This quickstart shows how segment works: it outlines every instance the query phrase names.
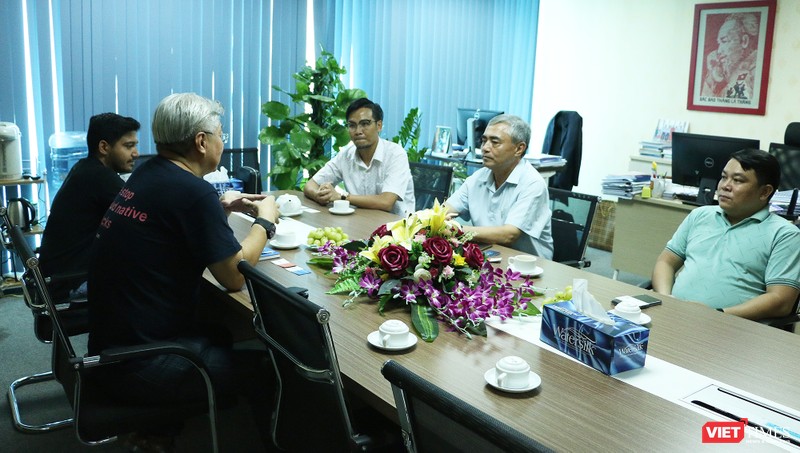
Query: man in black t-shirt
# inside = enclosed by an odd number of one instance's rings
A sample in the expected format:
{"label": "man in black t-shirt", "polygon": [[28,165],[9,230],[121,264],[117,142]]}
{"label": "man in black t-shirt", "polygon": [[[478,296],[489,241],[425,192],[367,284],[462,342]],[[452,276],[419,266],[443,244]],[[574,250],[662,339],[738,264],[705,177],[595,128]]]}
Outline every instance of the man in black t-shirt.
{"label": "man in black t-shirt", "polygon": [[[220,200],[214,187],[202,178],[218,167],[227,134],[223,133],[220,120],[223,110],[219,103],[191,93],[178,93],[165,97],[157,107],[153,119],[152,130],[158,153],[132,174],[101,220],[89,269],[89,310],[90,320],[89,353],[94,355],[107,348],[127,346],[163,341],[177,342],[192,350],[205,362],[218,398],[246,395],[257,416],[266,416],[267,420],[256,420],[267,441],[272,388],[264,351],[233,350],[228,334],[222,328],[199,325],[194,320],[204,269],[208,268],[217,281],[228,290],[239,291],[244,285],[244,278],[237,267],[241,259],[256,264],[268,238],[274,234],[278,213],[273,197],[227,192]],[[160,403],[205,400],[205,387],[200,377],[187,362],[174,356],[161,356],[104,372],[94,377],[108,393],[121,400]],[[248,212],[256,216],[253,226],[240,244],[228,224],[227,214],[232,211]]]}
{"label": "man in black t-shirt", "polygon": [[[103,113],[91,117],[87,134],[88,156],[80,160],[73,166],[54,199],[44,232],[40,252],[40,264],[45,276],[59,275],[87,273],[90,250],[101,219],[125,182],[117,174],[130,172],[138,155],[138,140],[137,133],[141,124],[135,119],[112,113]],[[51,284],[51,294],[58,300],[69,296],[69,291],[78,289],[78,295],[85,295],[85,278],[83,279]]]}

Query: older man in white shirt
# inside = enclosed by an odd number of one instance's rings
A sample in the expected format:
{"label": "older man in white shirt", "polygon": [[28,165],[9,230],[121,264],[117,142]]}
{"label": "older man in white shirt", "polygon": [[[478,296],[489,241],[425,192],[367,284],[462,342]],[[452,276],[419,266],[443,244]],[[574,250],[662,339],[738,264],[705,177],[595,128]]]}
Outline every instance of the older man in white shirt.
{"label": "older man in white shirt", "polygon": [[511,115],[501,115],[491,119],[482,137],[482,151],[483,167],[467,178],[464,184],[444,203],[453,216],[458,216],[471,222],[472,226],[465,226],[463,230],[475,232],[475,241],[502,245],[549,259],[553,257],[553,242],[551,232],[551,214],[547,184],[542,176],[528,163],[522,159],[530,139],[530,128],[521,118]]}
{"label": "older man in white shirt", "polygon": [[[415,211],[414,189],[406,151],[397,144],[380,138],[379,134],[382,129],[383,112],[380,106],[366,98],[361,98],[351,104],[346,113],[351,142],[346,146],[306,183],[303,194],[324,206],[336,200],[348,200],[351,204],[362,208],[379,209],[401,215]],[[334,187],[344,181],[346,192],[339,192]]]}

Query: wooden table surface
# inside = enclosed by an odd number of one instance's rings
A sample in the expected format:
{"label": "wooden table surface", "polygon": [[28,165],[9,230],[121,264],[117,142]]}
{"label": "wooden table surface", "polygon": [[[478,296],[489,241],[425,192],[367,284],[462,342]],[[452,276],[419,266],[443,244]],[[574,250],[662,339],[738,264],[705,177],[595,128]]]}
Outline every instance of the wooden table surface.
{"label": "wooden table surface", "polygon": [[[259,263],[258,267],[283,285],[309,288],[310,300],[331,311],[331,327],[342,373],[349,389],[388,416],[396,419],[390,385],[380,373],[381,364],[392,358],[440,387],[526,434],[558,450],[571,451],[681,451],[712,446],[701,444],[701,427],[709,418],[520,339],[501,332],[488,338],[478,337],[469,340],[441,325],[439,337],[432,343],[420,341],[409,351],[389,353],[372,348],[365,339],[387,318],[398,318],[411,325],[408,310],[394,310],[381,318],[374,303],[366,299],[343,309],[344,295],[326,295],[336,278],[305,262],[313,255],[302,245],[299,249],[281,251],[281,256],[309,270],[311,274],[297,276],[266,261]],[[800,408],[800,393],[795,382],[800,372],[800,336],[715,311],[701,305],[661,296],[664,304],[646,309],[653,320],[647,354],[795,409]],[[540,259],[539,264],[545,271],[536,284],[557,289],[571,284],[574,277],[588,279],[590,292],[609,310],[611,298],[619,295],[643,293],[640,288],[553,262]],[[486,384],[483,375],[502,357],[511,354],[524,358],[543,379],[539,390],[522,394],[509,394],[497,391]],[[319,213],[305,213],[293,219],[315,227],[340,226],[353,239],[364,238],[380,224],[397,218],[386,212],[360,209],[350,216],[336,216],[296,192],[306,207],[320,209]],[[238,237],[246,234],[252,222],[235,214],[229,220]],[[229,299],[250,308],[247,291],[228,293]],[[512,250],[495,246],[502,254],[504,268],[508,257],[517,253]],[[749,444],[748,449],[775,448],[766,444]]]}

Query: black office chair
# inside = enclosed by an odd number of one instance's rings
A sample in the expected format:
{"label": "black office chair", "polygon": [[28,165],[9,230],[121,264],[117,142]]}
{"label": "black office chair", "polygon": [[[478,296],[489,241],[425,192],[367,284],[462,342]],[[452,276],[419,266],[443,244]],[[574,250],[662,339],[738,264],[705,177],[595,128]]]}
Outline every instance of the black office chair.
{"label": "black office chair", "polygon": [[[51,431],[70,426],[74,420],[70,418],[37,424],[33,424],[24,420],[19,406],[20,398],[18,393],[22,387],[54,380],[55,376],[51,370],[23,377],[15,380],[10,384],[7,396],[12,415],[12,421],[15,428],[19,431],[27,433],[38,433]],[[34,290],[28,274],[24,274],[20,281],[22,290],[23,299],[33,315],[33,326],[34,334],[38,341],[47,344],[51,344],[54,332],[48,309],[44,302],[39,298]],[[72,300],[68,299],[55,304],[61,315],[66,333],[71,336],[83,334],[88,332],[88,306],[84,303],[72,303],[76,302],[85,302],[85,300]],[[13,226],[8,218],[6,209],[0,206],[0,216],[3,222],[2,229],[2,238],[5,248],[10,251],[15,252],[25,247],[30,248],[25,237],[21,236],[14,239],[10,233]],[[86,281],[85,273],[73,275],[62,275],[47,279],[48,283],[70,281]],[[24,241],[24,245],[18,241]]]}
{"label": "black office chair", "polygon": [[[18,254],[26,269],[26,276],[28,283],[44,306],[51,319],[53,330],[53,374],[63,388],[72,407],[75,430],[79,440],[88,445],[98,445],[114,441],[120,435],[138,431],[154,429],[207,412],[210,420],[213,451],[217,451],[216,418],[216,402],[210,379],[204,364],[194,353],[178,344],[170,343],[156,343],[130,347],[113,348],[103,351],[98,355],[83,357],[76,354],[60,312],[51,298],[39,266],[38,260],[24,238],[21,228],[12,225],[9,232]],[[208,396],[206,401],[181,404],[137,404],[117,402],[91,382],[91,372],[104,367],[115,367],[128,361],[165,354],[172,354],[183,357],[194,365],[205,381]]]}
{"label": "black office chair", "polygon": [[220,165],[225,167],[229,172],[229,176],[234,177],[234,173],[243,166],[247,166],[255,169],[259,169],[259,152],[258,148],[237,148],[235,149],[224,149],[221,158]]}
{"label": "black office chair", "polygon": [[278,378],[278,401],[272,424],[273,443],[281,449],[289,451],[361,451],[374,444],[378,436],[371,437],[357,432],[354,427],[346,399],[329,325],[330,313],[299,294],[301,290],[282,286],[245,261],[238,264],[239,271],[244,275],[255,313],[254,324],[256,332],[268,347]]}
{"label": "black office chair", "polygon": [[550,187],[549,189],[550,207],[552,212],[551,225],[554,247],[553,261],[580,268],[589,267],[592,263],[584,258],[591,226],[600,197],[572,192]]}
{"label": "black office chair", "polygon": [[391,383],[404,441],[408,452],[453,452],[457,451],[494,452],[545,452],[551,450],[545,446],[459,399],[417,375],[393,360],[387,360],[381,370],[385,378]]}
{"label": "black office chair", "polygon": [[453,166],[426,164],[412,161],[409,165],[414,185],[415,201],[415,210],[427,209],[432,207],[436,198],[441,205],[447,199],[450,193],[450,189],[453,176]]}
{"label": "black office chair", "polygon": [[233,172],[233,177],[242,181],[243,185],[242,193],[260,194],[262,190],[262,186],[259,171],[249,166],[241,166]]}

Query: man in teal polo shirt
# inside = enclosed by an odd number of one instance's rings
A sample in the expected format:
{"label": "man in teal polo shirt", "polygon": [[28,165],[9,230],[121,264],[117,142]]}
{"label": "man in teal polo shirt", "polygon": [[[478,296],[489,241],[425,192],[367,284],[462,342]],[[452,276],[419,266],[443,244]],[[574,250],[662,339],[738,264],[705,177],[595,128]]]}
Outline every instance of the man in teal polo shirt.
{"label": "man in teal polo shirt", "polygon": [[717,190],[719,206],[706,206],[695,209],[682,223],[657,260],[652,276],[653,286],[657,292],[674,296],[681,299],[700,302],[721,311],[753,320],[788,315],[792,309],[800,291],[800,229],[784,219],[769,212],[769,201],[779,184],[780,168],[775,157],[761,150],[746,149],[734,153],[724,169]]}

